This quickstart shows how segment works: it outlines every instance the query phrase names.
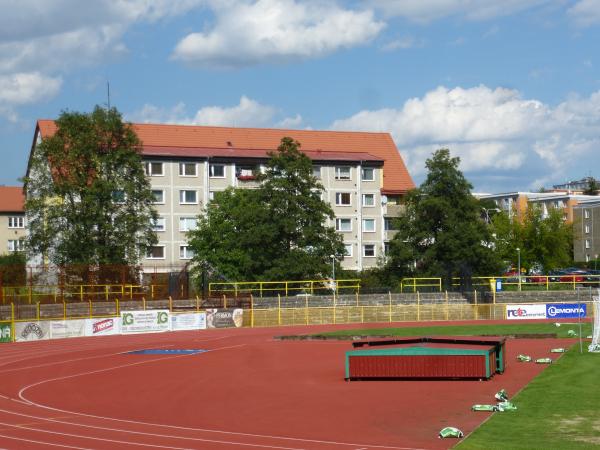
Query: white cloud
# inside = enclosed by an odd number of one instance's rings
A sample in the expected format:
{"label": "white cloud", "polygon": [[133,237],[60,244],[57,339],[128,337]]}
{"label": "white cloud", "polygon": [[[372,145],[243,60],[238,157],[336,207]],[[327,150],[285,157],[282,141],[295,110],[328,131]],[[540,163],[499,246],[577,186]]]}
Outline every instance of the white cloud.
{"label": "white cloud", "polygon": [[370,5],[382,11],[389,16],[397,16],[421,23],[426,23],[449,16],[457,16],[476,21],[490,19],[496,17],[510,15],[551,1],[549,0],[445,0],[368,0]]}
{"label": "white cloud", "polygon": [[580,0],[575,5],[568,9],[567,13],[579,26],[586,27],[600,24],[600,0]]}
{"label": "white cloud", "polygon": [[206,0],[96,0],[92,1],[66,0],[41,1],[36,0],[21,0],[17,1],[4,1],[0,16],[0,96],[5,102],[0,113],[11,120],[16,120],[15,106],[37,102],[54,96],[59,92],[62,80],[61,76],[75,67],[92,64],[126,53],[126,48],[122,40],[123,35],[132,24],[142,21],[153,22],[166,17],[182,14],[206,2]]}
{"label": "white cloud", "polygon": [[295,0],[230,0],[212,2],[216,18],[213,26],[209,30],[189,34],[178,43],[173,53],[173,58],[184,62],[208,66],[231,67],[252,65],[262,63],[278,63],[290,60],[312,58],[328,54],[339,49],[361,45],[376,37],[384,27],[384,23],[375,19],[372,10],[359,11],[344,9],[331,2],[315,1],[300,2]]}
{"label": "white cloud", "polygon": [[406,36],[401,38],[393,40],[383,45],[382,48],[383,51],[394,51],[400,49],[406,49],[416,47],[421,47],[425,44],[423,40],[418,40],[411,36]]}
{"label": "white cloud", "polygon": [[569,170],[575,169],[584,173],[592,161],[598,161],[597,150],[600,146],[600,90],[586,98],[574,96],[554,107],[533,99],[524,99],[517,91],[503,88],[491,89],[484,85],[467,89],[458,87],[453,89],[441,87],[427,93],[421,98],[412,98],[396,109],[365,110],[345,119],[335,121],[330,128],[342,130],[390,131],[412,174],[418,178],[425,173],[424,161],[438,148],[448,147],[454,155],[461,156],[461,167],[468,176],[484,173],[490,179],[504,175],[514,175],[515,180],[527,174],[534,184],[545,174],[551,171],[555,179],[562,179]]}
{"label": "white cloud", "polygon": [[18,73],[10,75],[0,75],[0,116],[1,116],[13,123],[18,121],[18,115],[15,110],[15,107],[47,100],[55,96],[60,89],[62,82],[61,77],[48,77],[36,72]]}
{"label": "white cloud", "polygon": [[230,107],[216,106],[207,106],[200,109],[192,116],[187,114],[186,105],[181,102],[170,108],[161,108],[147,104],[140,110],[128,115],[126,119],[133,122],[152,123],[163,123],[197,125],[216,126],[259,127],[298,128],[303,122],[302,116],[287,117],[277,121],[280,111],[275,107],[264,104],[242,95],[238,104]]}

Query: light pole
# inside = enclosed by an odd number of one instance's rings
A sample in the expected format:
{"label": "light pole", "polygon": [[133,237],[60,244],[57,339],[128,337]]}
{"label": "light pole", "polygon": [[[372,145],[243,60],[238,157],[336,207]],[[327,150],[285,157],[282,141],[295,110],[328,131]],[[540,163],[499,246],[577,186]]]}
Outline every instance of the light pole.
{"label": "light pole", "polygon": [[521,289],[521,262],[520,253],[520,249],[518,246],[516,249],[518,256],[518,282],[519,292]]}
{"label": "light pole", "polygon": [[331,254],[330,257],[332,261],[332,277],[333,285],[334,293],[336,289],[335,272],[335,263],[336,259],[335,255]]}
{"label": "light pole", "polygon": [[487,224],[491,223],[490,218],[489,212],[491,211],[500,212],[500,209],[496,208],[486,208],[482,207],[482,209],[485,213],[486,221]]}

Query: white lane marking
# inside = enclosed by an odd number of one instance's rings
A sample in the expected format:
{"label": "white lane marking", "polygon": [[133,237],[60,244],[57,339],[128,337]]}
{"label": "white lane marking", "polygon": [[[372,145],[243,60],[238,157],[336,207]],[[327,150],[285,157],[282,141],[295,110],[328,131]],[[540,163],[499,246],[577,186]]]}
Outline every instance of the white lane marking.
{"label": "white lane marking", "polygon": [[[239,445],[240,446],[245,446],[276,449],[285,450],[302,450],[302,449],[262,444],[255,444],[239,442],[226,441],[194,437],[186,437],[175,435],[152,433],[105,427],[66,421],[55,418],[47,418],[23,413],[19,413],[12,411],[0,409],[0,412],[13,415],[55,423],[77,427],[81,427],[107,431],[111,431],[128,434],[136,434],[140,435],[171,439],[177,439],[191,441],[196,441]],[[26,425],[43,425],[40,423],[33,423],[31,424],[8,425],[15,427],[23,427]],[[80,436],[87,436],[85,435],[77,435]],[[2,421],[0,424],[4,424]]]}
{"label": "white lane marking", "polygon": [[[129,445],[156,448],[162,448],[174,450],[195,450],[188,447],[177,447],[166,445],[161,445],[128,441],[96,437],[93,437],[88,435],[68,433],[41,429],[31,427],[0,422],[0,425],[6,426],[23,430],[27,430],[37,432],[84,439]],[[305,450],[307,449],[275,446],[255,444],[244,443],[229,441],[223,441],[207,439],[196,439],[199,441],[227,445],[233,445],[260,448],[267,448],[281,450]]]}
{"label": "white lane marking", "polygon": [[[140,425],[156,427],[163,427],[171,429],[217,433],[229,435],[285,440],[310,443],[329,444],[343,446],[362,447],[366,444],[360,444],[331,441],[308,439],[297,438],[282,436],[265,435],[198,428],[184,427],[173,425],[167,425],[101,416],[71,411],[40,404],[30,400],[24,396],[24,392],[34,387],[54,381],[73,378],[117,369],[131,366],[188,356],[194,356],[194,354],[184,354],[171,356],[111,367],[103,369],[75,374],[67,376],[43,380],[23,387],[19,392],[19,397],[33,406],[40,408],[79,416]],[[373,445],[367,444],[367,448],[376,448],[398,450],[425,450],[420,448],[408,447],[401,447],[381,445]],[[223,350],[233,348],[242,347],[248,344],[233,345],[235,346],[220,347],[211,351]],[[122,430],[124,433],[129,431]]]}
{"label": "white lane marking", "polygon": [[19,441],[45,445],[50,446],[80,450],[95,450],[90,448],[85,447],[79,447],[61,444],[52,443],[48,442],[29,439],[21,438],[10,436],[0,434],[0,437],[5,438],[11,440],[17,440]]}

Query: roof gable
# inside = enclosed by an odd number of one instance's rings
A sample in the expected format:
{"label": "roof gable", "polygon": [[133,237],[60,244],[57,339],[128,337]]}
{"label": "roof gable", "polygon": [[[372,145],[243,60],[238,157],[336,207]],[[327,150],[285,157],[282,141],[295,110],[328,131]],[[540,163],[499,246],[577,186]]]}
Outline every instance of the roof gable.
{"label": "roof gable", "polygon": [[[157,155],[162,147],[172,155],[185,156],[187,151],[188,156],[198,155],[198,149],[235,149],[247,151],[253,150],[270,151],[277,149],[283,137],[290,137],[300,142],[301,148],[310,158],[317,152],[321,153],[354,154],[360,160],[363,155],[368,155],[375,159],[384,161],[383,193],[402,193],[416,187],[389,133],[300,130],[222,127],[158,124],[133,124],[133,128],[144,145],[143,154]],[[39,120],[38,125],[42,138],[53,135],[57,129],[53,120]]]}
{"label": "roof gable", "polygon": [[25,198],[23,192],[23,188],[20,186],[0,186],[0,212],[7,213],[5,212],[14,213],[24,213],[24,204]]}

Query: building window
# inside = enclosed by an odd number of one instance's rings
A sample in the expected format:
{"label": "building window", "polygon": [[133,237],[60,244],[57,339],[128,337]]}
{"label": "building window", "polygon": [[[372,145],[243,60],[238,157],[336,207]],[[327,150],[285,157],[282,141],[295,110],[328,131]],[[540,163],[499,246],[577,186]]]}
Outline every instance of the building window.
{"label": "building window", "polygon": [[321,166],[317,166],[313,165],[313,176],[318,179],[321,179]]}
{"label": "building window", "polygon": [[25,245],[24,240],[20,239],[18,240],[8,240],[8,251],[11,252],[17,252],[24,251],[25,249]]}
{"label": "building window", "polygon": [[187,245],[180,245],[179,247],[180,259],[189,259],[193,258],[194,254],[193,250]]}
{"label": "building window", "polygon": [[209,191],[209,196],[208,194],[209,201],[213,201],[215,196],[215,191]]}
{"label": "building window", "polygon": [[163,163],[161,162],[145,162],[145,172],[147,176],[162,176],[164,175],[163,168]]}
{"label": "building window", "polygon": [[367,244],[363,246],[363,256],[366,257],[374,257],[376,256],[375,251],[375,245],[373,244]]}
{"label": "building window", "polygon": [[346,257],[352,257],[353,249],[353,245],[351,244],[344,244],[344,252],[343,256]]}
{"label": "building window", "polygon": [[590,233],[590,225],[585,225],[585,233],[588,234]]}
{"label": "building window", "polygon": [[590,248],[590,241],[591,240],[587,239],[585,241],[585,248],[588,249]]}
{"label": "building window", "polygon": [[118,204],[121,204],[125,203],[126,197],[126,193],[122,190],[117,190],[112,192],[112,197],[114,202]]}
{"label": "building window", "polygon": [[180,204],[197,204],[197,191],[193,190],[180,190]]}
{"label": "building window", "polygon": [[353,231],[352,230],[352,220],[349,218],[336,218],[336,231],[345,232]]}
{"label": "building window", "polygon": [[197,219],[194,217],[180,217],[179,220],[179,231],[185,232],[189,231],[194,230],[197,228]]}
{"label": "building window", "polygon": [[375,205],[375,194],[362,194],[362,206],[365,207],[371,207]]}
{"label": "building window", "polygon": [[396,225],[396,218],[390,217],[385,217],[384,220],[384,230],[387,231],[393,231],[398,229]]}
{"label": "building window", "polygon": [[246,180],[255,180],[256,178],[255,171],[256,173],[256,167],[252,166],[239,166],[237,167],[236,168],[236,178],[243,181]]}
{"label": "building window", "polygon": [[384,254],[387,255],[389,254],[390,250],[390,242],[384,242]]}
{"label": "building window", "polygon": [[372,168],[362,168],[361,173],[361,177],[362,181],[374,181],[374,169]]}
{"label": "building window", "polygon": [[585,257],[585,261],[587,262],[591,261],[589,260],[591,259],[589,254],[586,254]]}
{"label": "building window", "polygon": [[375,232],[375,219],[363,219],[363,232]]}
{"label": "building window", "polygon": [[351,178],[351,168],[346,166],[341,166],[343,167],[335,167],[335,179],[338,180],[350,180]]}
{"label": "building window", "polygon": [[164,245],[158,245],[156,246],[152,246],[148,251],[147,255],[147,259],[164,259],[165,257],[165,249]]}
{"label": "building window", "polygon": [[156,204],[164,204],[164,191],[162,190],[152,190],[153,200],[154,198],[153,203]]}
{"label": "building window", "polygon": [[159,217],[155,221],[154,220],[152,225],[153,231],[158,232],[164,232],[166,228],[166,219],[163,217]]}
{"label": "building window", "polygon": [[180,163],[179,166],[179,174],[180,176],[189,177],[193,177],[197,176],[197,164],[195,163]]}
{"label": "building window", "polygon": [[336,205],[339,206],[347,206],[351,205],[351,195],[352,194],[348,193],[337,192],[336,195]]}
{"label": "building window", "polygon": [[211,164],[209,170],[209,174],[211,178],[224,178],[225,176],[225,166],[221,164]]}
{"label": "building window", "polygon": [[590,210],[586,209],[584,209],[584,218],[588,219],[589,217],[590,219]]}
{"label": "building window", "polygon": [[24,217],[20,216],[12,216],[8,217],[8,228],[24,228]]}

